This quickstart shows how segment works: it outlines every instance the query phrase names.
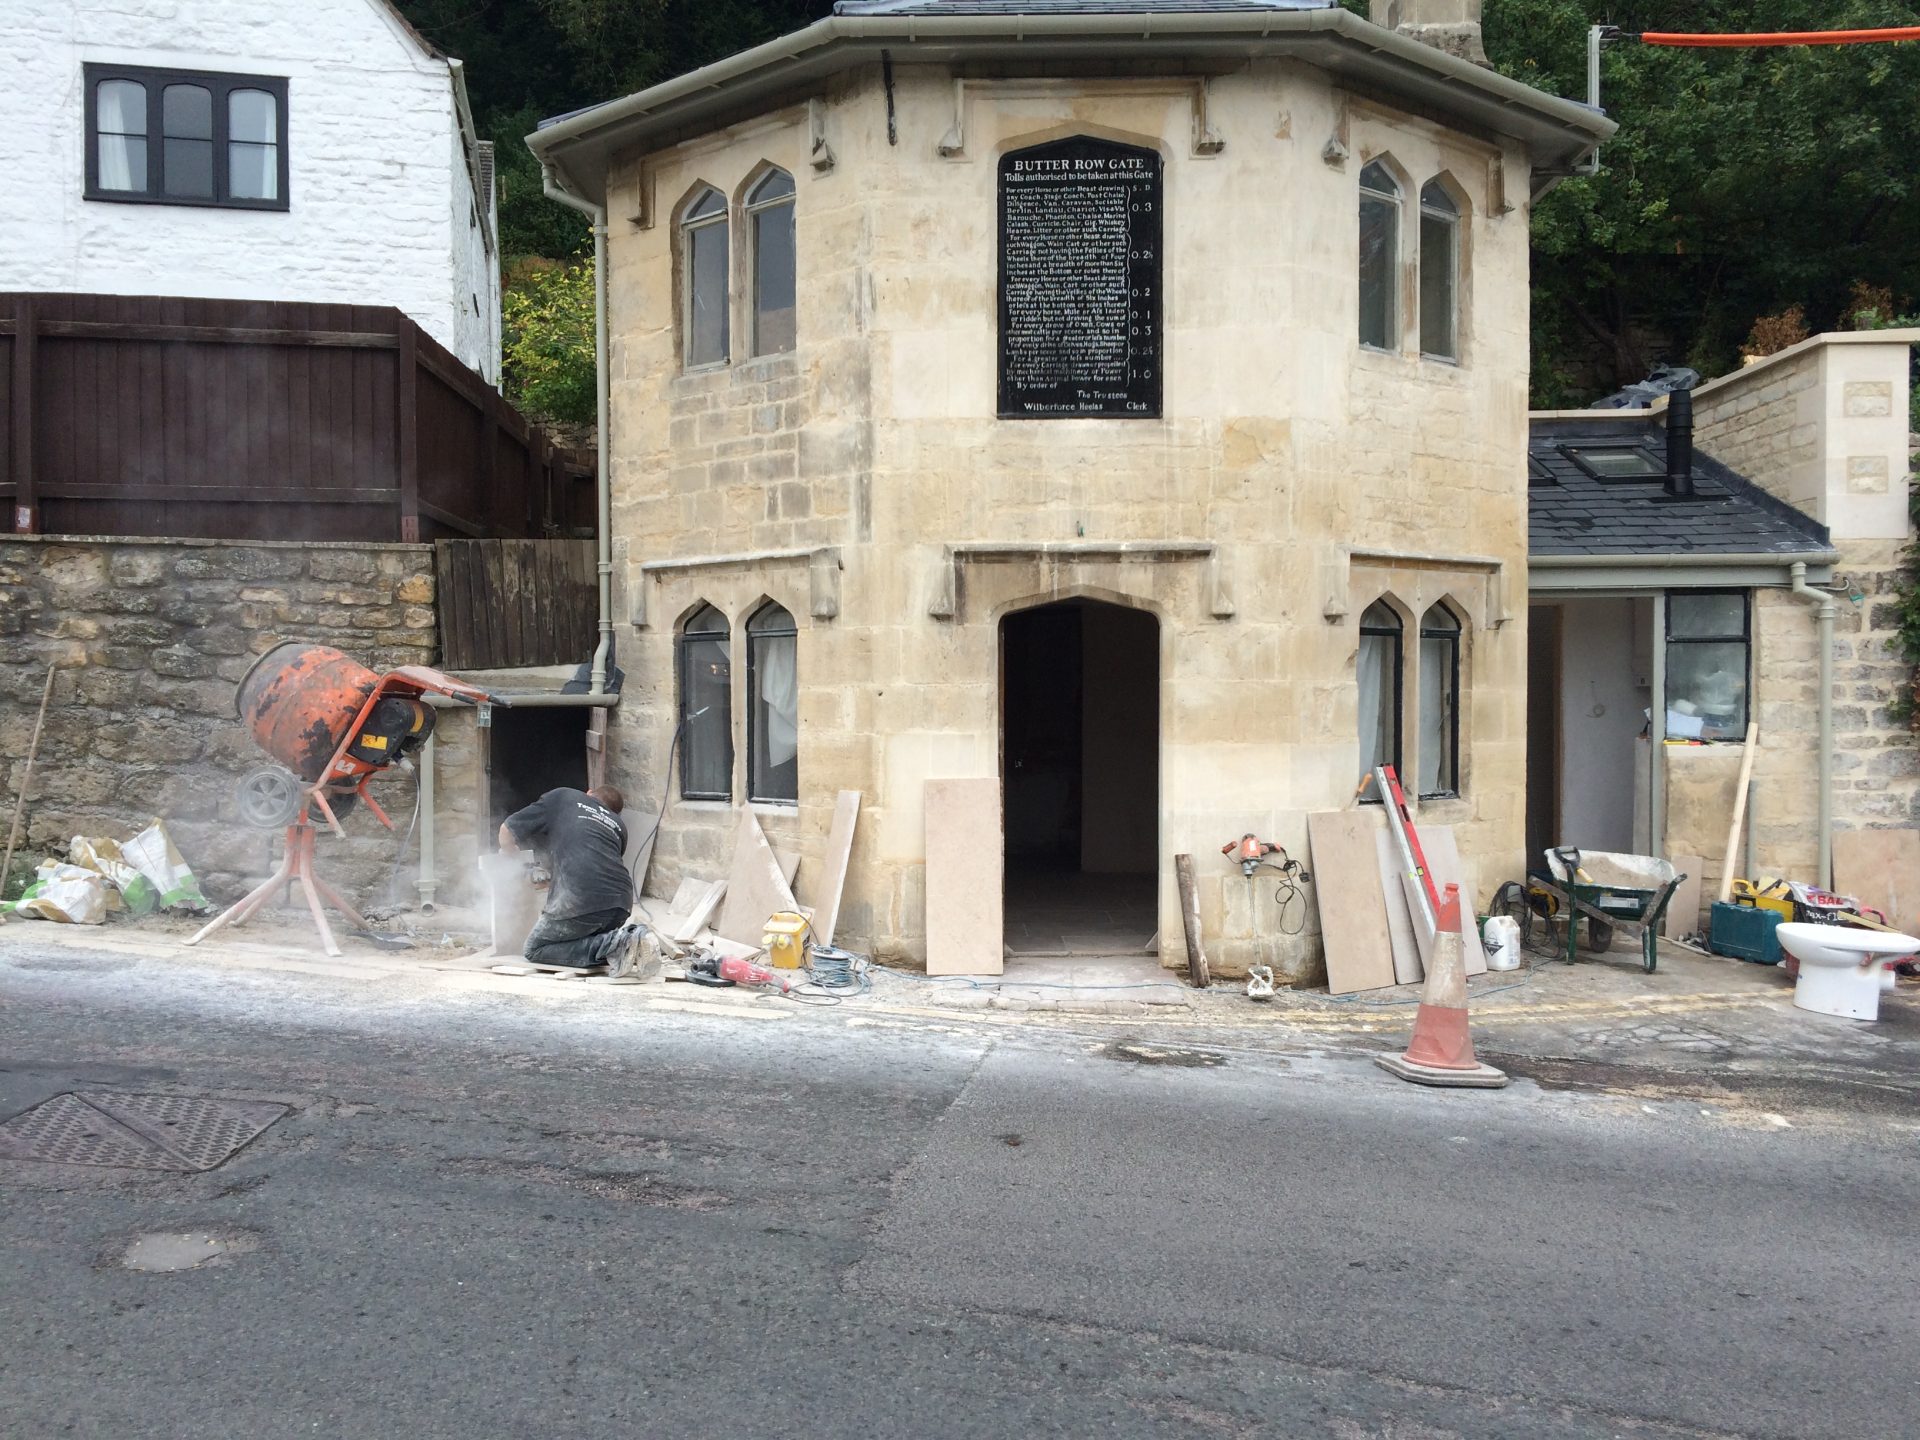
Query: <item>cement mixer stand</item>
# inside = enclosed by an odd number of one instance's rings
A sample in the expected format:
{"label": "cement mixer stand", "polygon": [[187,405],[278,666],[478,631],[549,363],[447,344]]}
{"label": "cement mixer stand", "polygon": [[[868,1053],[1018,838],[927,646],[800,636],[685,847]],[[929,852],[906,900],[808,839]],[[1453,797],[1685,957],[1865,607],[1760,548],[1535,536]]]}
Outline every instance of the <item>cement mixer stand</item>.
{"label": "cement mixer stand", "polygon": [[244,922],[275,896],[289,899],[297,881],[328,956],[342,956],[324,911],[329,905],[362,933],[371,934],[371,925],[314,868],[317,831],[311,812],[317,806],[330,830],[345,837],[335,809],[357,799],[391,832],[394,823],[365,787],[370,779],[419,750],[433,732],[433,713],[422,698],[431,693],[476,706],[501,702],[484,690],[427,667],[403,666],[380,676],[332,648],[287,640],[263,653],[238,683],[234,708],[257,744],[284,767],[253,772],[242,781],[236,795],[242,820],[267,830],[285,824],[283,855],[274,874],[184,942],[191,947],[219,929]]}
{"label": "cement mixer stand", "polygon": [[284,900],[290,899],[294,882],[299,882],[326,953],[334,958],[342,955],[325,914],[324,905],[330,905],[361,931],[371,931],[370,923],[345,900],[335,888],[314,872],[316,829],[303,807],[299,820],[286,827],[283,857],[275,873],[241,900],[215,918],[184,943],[190,947],[226,925],[243,923],[277,894]]}

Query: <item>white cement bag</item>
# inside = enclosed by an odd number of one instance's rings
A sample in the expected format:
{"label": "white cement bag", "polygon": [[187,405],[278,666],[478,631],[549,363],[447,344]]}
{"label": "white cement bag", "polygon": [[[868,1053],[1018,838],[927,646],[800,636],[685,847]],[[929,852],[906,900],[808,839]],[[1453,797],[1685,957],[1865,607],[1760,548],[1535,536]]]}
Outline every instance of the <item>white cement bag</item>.
{"label": "white cement bag", "polygon": [[121,858],[151,882],[161,908],[182,908],[197,912],[208,910],[209,903],[187,863],[173,844],[161,820],[155,819],[148,827],[120,845]]}
{"label": "white cement bag", "polygon": [[62,923],[104,924],[108,906],[108,886],[105,877],[98,872],[62,862],[48,860],[38,866],[35,880],[10,910],[17,917],[40,918]]}
{"label": "white cement bag", "polygon": [[1495,971],[1509,971],[1519,968],[1521,961],[1521,946],[1519,924],[1512,916],[1490,917],[1483,925],[1482,939],[1489,969]]}

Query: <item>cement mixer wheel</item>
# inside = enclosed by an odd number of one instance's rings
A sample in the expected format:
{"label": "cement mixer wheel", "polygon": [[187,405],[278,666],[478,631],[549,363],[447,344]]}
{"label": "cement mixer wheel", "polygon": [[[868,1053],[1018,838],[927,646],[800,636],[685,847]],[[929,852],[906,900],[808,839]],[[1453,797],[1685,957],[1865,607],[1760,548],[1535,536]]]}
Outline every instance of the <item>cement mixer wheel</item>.
{"label": "cement mixer wheel", "polygon": [[247,825],[268,830],[279,829],[294,822],[300,813],[303,783],[289,771],[278,767],[262,767],[246,774],[236,786],[235,797],[239,818]]}

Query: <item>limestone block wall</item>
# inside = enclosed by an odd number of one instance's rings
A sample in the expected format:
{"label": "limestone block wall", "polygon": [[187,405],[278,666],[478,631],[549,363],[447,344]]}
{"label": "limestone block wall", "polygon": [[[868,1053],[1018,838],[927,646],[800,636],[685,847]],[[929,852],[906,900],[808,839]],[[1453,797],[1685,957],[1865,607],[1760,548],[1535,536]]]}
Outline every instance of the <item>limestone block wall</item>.
{"label": "limestone block wall", "polygon": [[[1912,676],[1897,642],[1897,597],[1910,529],[1907,512],[1911,465],[1908,450],[1909,349],[1920,331],[1823,334],[1696,390],[1696,439],[1702,447],[1775,495],[1828,523],[1838,552],[1834,584],[1844,595],[1835,624],[1833,718],[1835,738],[1833,813],[1836,829],[1920,826],[1920,744],[1892,708]],[[1756,862],[1763,871],[1811,880],[1817,873],[1818,654],[1814,607],[1783,590],[1755,591],[1753,685],[1760,733],[1755,810]],[[1738,746],[1669,747],[1668,850],[1705,856],[1712,889],[1718,885],[1738,770]]]}
{"label": "limestone block wall", "polygon": [[[25,757],[48,663],[59,666],[27,809],[24,846],[32,859],[62,849],[74,834],[124,837],[160,816],[213,899],[234,900],[277,862],[280,834],[247,828],[236,820],[231,792],[238,777],[267,762],[234,715],[235,685],[258,655],[286,638],[333,645],[375,669],[433,662],[436,642],[432,546],[15,536],[0,543],[0,762],[8,809],[25,772]],[[401,843],[360,807],[345,819],[346,840],[323,835],[318,848],[324,869],[348,896],[375,907],[387,902],[387,880]],[[472,831],[471,783],[461,784],[462,747],[454,734],[441,759],[442,830]],[[404,829],[415,802],[413,779],[396,771],[374,782],[381,803]],[[411,848],[400,867],[396,895],[411,904],[414,866]]]}
{"label": "limestone block wall", "polygon": [[1699,387],[1695,392],[1696,443],[1773,494],[1828,525],[1837,539],[1898,540],[1907,535],[1909,351],[1920,330],[1825,333]]}
{"label": "limestone block wall", "polygon": [[[1347,804],[1358,776],[1356,657],[1359,613],[1384,594],[1417,616],[1444,597],[1464,619],[1463,795],[1423,807],[1428,820],[1453,824],[1484,889],[1519,869],[1524,789],[1524,610],[1504,597],[1525,594],[1526,232],[1524,155],[1358,99],[1306,66],[1263,64],[1209,82],[1205,116],[1225,145],[1196,145],[1197,81],[1183,76],[1075,80],[968,79],[896,58],[891,108],[877,71],[852,75],[824,103],[830,169],[809,164],[807,112],[795,108],[614,165],[611,213],[644,217],[611,235],[614,522],[620,614],[629,692],[613,723],[612,773],[641,794],[664,786],[674,727],[674,624],[704,601],[733,622],[735,731],[746,702],[740,630],[762,598],[779,599],[799,625],[800,805],[762,809],[776,845],[800,850],[802,890],[840,787],[866,798],[842,915],[846,939],[898,959],[923,955],[924,780],[999,774],[999,622],[1015,609],[1074,595],[1147,610],[1160,622],[1160,933],[1179,934],[1172,855],[1200,856],[1202,916],[1212,956],[1227,974],[1258,961],[1310,980],[1320,964],[1314,930],[1289,937],[1217,849],[1250,829],[1305,856],[1305,814]],[[1161,419],[996,419],[996,173],[1001,152],[1078,133],[1157,148],[1165,159],[1165,402]],[[800,306],[794,354],[685,374],[679,362],[675,208],[704,181],[737,198],[766,162],[796,176]],[[1357,346],[1357,171],[1377,156],[1406,178],[1401,345],[1389,354]],[[1414,195],[1442,177],[1466,216],[1461,362],[1422,359],[1414,332]],[[675,800],[661,829],[654,886],[725,872],[736,806]],[[973,543],[1029,548],[950,564],[947,548]],[[1061,551],[1127,542],[1131,556]],[[818,561],[793,551],[830,550],[826,589]]]}

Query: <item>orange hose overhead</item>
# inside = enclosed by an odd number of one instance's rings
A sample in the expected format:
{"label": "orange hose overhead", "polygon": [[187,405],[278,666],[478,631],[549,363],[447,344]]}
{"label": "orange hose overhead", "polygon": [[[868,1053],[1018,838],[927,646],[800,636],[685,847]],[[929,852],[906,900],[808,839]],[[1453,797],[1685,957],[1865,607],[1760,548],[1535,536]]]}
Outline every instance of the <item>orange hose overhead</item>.
{"label": "orange hose overhead", "polygon": [[1645,44],[1678,47],[1714,48],[1831,45],[1920,41],[1920,26],[1881,29],[1731,34],[1695,34],[1646,32],[1637,37]]}

